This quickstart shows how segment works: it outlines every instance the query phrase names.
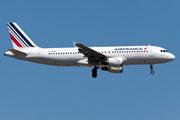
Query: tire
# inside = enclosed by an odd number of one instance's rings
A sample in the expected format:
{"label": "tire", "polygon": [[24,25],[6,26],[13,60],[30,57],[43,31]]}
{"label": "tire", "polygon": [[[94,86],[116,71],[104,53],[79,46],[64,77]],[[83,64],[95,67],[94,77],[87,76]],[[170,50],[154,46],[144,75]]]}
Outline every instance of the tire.
{"label": "tire", "polygon": [[155,71],[151,70],[151,74],[154,74],[154,72]]}
{"label": "tire", "polygon": [[97,76],[97,74],[93,73],[92,76],[94,78],[98,77]]}

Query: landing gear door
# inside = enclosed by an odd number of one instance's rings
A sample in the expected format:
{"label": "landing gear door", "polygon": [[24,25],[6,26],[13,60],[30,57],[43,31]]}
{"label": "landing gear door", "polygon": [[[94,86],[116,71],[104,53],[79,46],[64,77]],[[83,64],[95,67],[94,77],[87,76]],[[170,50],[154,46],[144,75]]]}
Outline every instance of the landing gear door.
{"label": "landing gear door", "polygon": [[38,51],[38,59],[41,60],[43,59],[43,51],[44,50],[40,49]]}

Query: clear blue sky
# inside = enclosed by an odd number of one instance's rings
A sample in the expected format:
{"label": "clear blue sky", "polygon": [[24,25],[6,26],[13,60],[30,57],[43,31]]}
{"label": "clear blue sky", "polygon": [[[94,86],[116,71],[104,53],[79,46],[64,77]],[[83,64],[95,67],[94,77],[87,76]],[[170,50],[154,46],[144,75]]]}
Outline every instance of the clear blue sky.
{"label": "clear blue sky", "polygon": [[[35,1],[15,0],[2,0],[0,3],[0,42],[1,40],[0,49],[0,117],[1,120],[180,120],[180,77],[179,72],[180,65],[179,61],[180,27],[180,0],[127,0],[123,1],[119,0],[42,0]],[[77,67],[56,67],[27,62],[3,56],[5,51],[12,46],[6,23],[8,22],[16,22],[38,46],[46,48],[49,47],[73,47],[72,41],[80,42],[88,46],[104,46],[137,45],[150,45],[160,46],[165,48],[176,56],[175,60],[169,63],[154,65],[155,74],[151,76],[149,65],[124,66],[124,72],[121,74],[114,74],[98,70],[98,76],[95,80],[91,76],[91,68]]]}

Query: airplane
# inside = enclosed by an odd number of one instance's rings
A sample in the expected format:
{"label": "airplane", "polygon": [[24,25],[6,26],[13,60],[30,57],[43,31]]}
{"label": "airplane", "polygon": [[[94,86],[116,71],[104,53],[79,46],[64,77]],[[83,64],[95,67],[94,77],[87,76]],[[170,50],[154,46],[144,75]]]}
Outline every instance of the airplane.
{"label": "airplane", "polygon": [[92,70],[92,77],[95,78],[97,77],[97,69],[101,68],[101,70],[110,72],[111,73],[122,73],[123,71],[123,65],[150,65],[151,72],[149,73],[154,74],[153,65],[156,64],[164,63],[169,62],[175,59],[175,56],[171,53],[170,53],[165,49],[161,47],[147,45],[149,46],[121,46],[99,47],[88,47],[80,43],[72,42],[75,47],[63,48],[42,48],[37,46],[16,23],[12,22],[14,23],[7,23],[7,24],[12,42],[13,46],[13,48],[7,49],[10,51],[5,52],[4,55],[10,57],[31,62],[43,64],[47,65],[60,66],[73,66],[94,67]]}

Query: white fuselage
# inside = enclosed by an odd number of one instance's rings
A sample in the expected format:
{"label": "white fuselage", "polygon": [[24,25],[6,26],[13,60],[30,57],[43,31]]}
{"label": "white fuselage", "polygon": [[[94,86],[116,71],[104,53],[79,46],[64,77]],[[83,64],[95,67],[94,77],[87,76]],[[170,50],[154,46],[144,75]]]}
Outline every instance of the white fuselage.
{"label": "white fuselage", "polygon": [[[75,48],[31,48],[23,49],[20,51],[27,53],[27,55],[19,55],[15,54],[10,51],[6,52],[5,55],[11,57],[19,59],[28,61],[33,62],[49,65],[62,66],[83,66],[92,67],[95,65],[91,63],[88,63],[88,59],[81,53],[79,53],[78,48],[74,47]],[[123,64],[124,65],[146,64],[156,64],[168,62],[174,60],[175,56],[172,54],[168,52],[163,48],[154,46],[116,46],[114,47],[89,47],[92,49],[104,55],[108,58],[118,57],[122,57],[124,61]],[[99,62],[97,66],[100,67],[107,67],[107,65],[102,64]]]}
{"label": "white fuselage", "polygon": [[97,68],[98,70],[101,66],[101,70],[108,71],[111,73],[122,73],[123,71],[123,65],[149,64],[151,69],[151,74],[154,74],[153,68],[153,64],[157,64],[162,63],[169,62],[175,59],[174,55],[168,52],[163,48],[154,46],[125,46],[103,47],[88,47],[84,45],[81,43],[77,43],[73,41],[72,40],[73,44],[74,45],[78,46],[74,48],[41,48],[36,45],[25,33],[17,24],[17,23],[12,22],[14,23],[7,23],[11,39],[13,45],[13,49],[9,49],[9,51],[4,53],[5,56],[13,57],[14,58],[32,62],[49,65],[60,66],[77,66],[94,67],[92,70],[92,77],[95,78],[97,77]]}

